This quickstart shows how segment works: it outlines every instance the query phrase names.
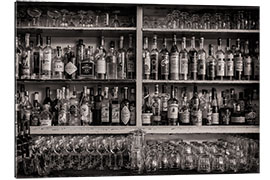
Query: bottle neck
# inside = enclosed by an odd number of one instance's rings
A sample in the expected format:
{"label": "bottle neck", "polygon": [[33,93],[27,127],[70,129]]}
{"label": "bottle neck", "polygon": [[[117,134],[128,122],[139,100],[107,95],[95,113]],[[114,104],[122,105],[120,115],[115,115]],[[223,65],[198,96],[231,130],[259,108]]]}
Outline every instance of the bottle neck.
{"label": "bottle neck", "polygon": [[204,40],[202,38],[200,44],[200,49],[203,49],[204,45]]}
{"label": "bottle neck", "polygon": [[182,44],[182,49],[186,49],[186,41],[187,40],[183,39]]}
{"label": "bottle neck", "polygon": [[124,99],[128,99],[128,89],[125,89],[124,94]]}
{"label": "bottle neck", "polygon": [[27,35],[25,37],[25,46],[26,48],[30,47],[30,37],[31,36]]}
{"label": "bottle neck", "polygon": [[144,43],[144,49],[148,49],[148,40],[149,39],[145,38]]}
{"label": "bottle neck", "polygon": [[129,48],[131,49],[133,47],[132,44],[132,36],[130,36],[129,39]]}
{"label": "bottle neck", "polygon": [[50,89],[46,89],[46,98],[50,98]]}
{"label": "bottle neck", "polygon": [[192,38],[191,43],[191,48],[194,49],[195,49],[195,38]]}
{"label": "bottle neck", "polygon": [[119,48],[122,49],[123,49],[123,40],[121,39],[120,41]]}

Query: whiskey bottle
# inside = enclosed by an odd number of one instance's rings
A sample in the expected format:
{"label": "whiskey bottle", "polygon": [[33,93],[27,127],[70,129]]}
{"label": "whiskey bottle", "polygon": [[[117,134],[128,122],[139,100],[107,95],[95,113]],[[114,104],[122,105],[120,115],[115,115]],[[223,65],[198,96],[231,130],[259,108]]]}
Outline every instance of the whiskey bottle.
{"label": "whiskey bottle", "polygon": [[162,48],[160,52],[159,59],[160,57],[159,61],[160,63],[159,68],[160,66],[160,72],[159,70],[161,77],[159,77],[163,80],[168,80],[169,78],[169,50],[168,52],[167,47],[166,38],[163,38],[163,44]]}
{"label": "whiskey bottle", "polygon": [[89,46],[87,47],[89,48],[85,49],[85,56],[83,60],[79,62],[79,79],[94,79],[95,77],[95,67],[93,46]]}
{"label": "whiskey bottle", "polygon": [[198,79],[201,80],[205,80],[206,78],[206,53],[204,49],[204,39],[205,38],[201,37],[200,42],[200,48],[198,52]]}
{"label": "whiskey bottle", "polygon": [[217,65],[216,70],[216,75],[218,80],[223,80],[223,79],[225,75],[225,56],[223,51],[221,47],[222,42],[221,38],[218,38],[218,50],[216,52],[216,61]]}
{"label": "whiskey bottle", "polygon": [[52,118],[53,118],[51,113],[49,109],[50,108],[49,104],[44,104],[43,109],[43,110],[40,115],[40,126],[52,126]]}
{"label": "whiskey bottle", "polygon": [[230,98],[228,102],[228,106],[231,111],[232,115],[236,110],[237,101],[235,95],[236,97],[235,91],[232,87],[230,90]]}
{"label": "whiskey bottle", "polygon": [[249,48],[249,41],[247,40],[245,41],[244,54],[244,61],[243,59],[244,63],[243,61],[244,67],[244,76],[246,80],[250,80],[252,75],[252,58],[250,57]]}
{"label": "whiskey bottle", "polygon": [[52,54],[51,41],[51,37],[49,36],[46,37],[46,42],[47,44],[45,48],[43,50],[43,58],[41,68],[42,66],[42,72],[41,70],[42,75],[42,79],[51,79],[52,67]]}
{"label": "whiskey bottle", "polygon": [[91,117],[90,112],[91,114],[91,110],[89,106],[89,97],[87,93],[87,86],[84,86],[83,89],[83,95],[80,106],[80,115],[81,125],[85,126],[90,125],[91,120],[90,119]]}
{"label": "whiskey bottle", "polygon": [[160,59],[158,59],[159,53],[157,47],[157,35],[154,35],[153,40],[153,44],[152,49],[150,54],[151,60],[151,79],[158,80],[159,70],[158,72],[159,68],[159,64],[158,60]]}
{"label": "whiskey bottle", "polygon": [[179,115],[180,116],[179,121],[180,125],[190,125],[190,110],[187,99],[186,93],[183,93],[182,101]]}
{"label": "whiskey bottle", "polygon": [[52,124],[53,126],[57,126],[58,124],[58,120],[60,108],[59,106],[60,102],[59,104],[60,100],[60,96],[61,94],[60,89],[56,89],[56,98],[55,98],[53,102],[52,100],[52,106],[51,110],[52,108],[52,113],[53,117]]}
{"label": "whiskey bottle", "polygon": [[64,77],[64,64],[62,56],[62,50],[60,46],[57,46],[57,53],[54,59],[53,66],[53,74],[52,78],[55,79],[63,79]]}
{"label": "whiskey bottle", "polygon": [[177,43],[176,34],[174,34],[173,37],[173,42],[172,47],[170,53],[170,62],[169,60],[170,67],[169,65],[170,80],[179,80],[179,52],[177,47]]}
{"label": "whiskey bottle", "polygon": [[235,65],[235,76],[236,80],[240,80],[242,79],[243,71],[243,61],[242,54],[240,48],[240,41],[239,37],[236,41],[236,50],[234,55]]}
{"label": "whiskey bottle", "polygon": [[209,44],[209,55],[207,59],[207,72],[208,80],[215,80],[216,74],[216,60],[213,54],[214,52],[213,45],[211,44]]}
{"label": "whiskey bottle", "polygon": [[32,71],[34,75],[35,73],[36,78],[40,78],[41,74],[41,65],[43,58],[43,51],[41,45],[41,35],[39,34],[37,34],[36,41],[36,46],[33,50],[33,62],[32,60],[33,66],[32,64],[33,69]]}
{"label": "whiskey bottle", "polygon": [[77,63],[76,64],[76,59],[73,51],[72,51],[70,46],[68,44],[67,51],[65,54],[65,73],[66,79],[76,79],[77,75],[77,69],[78,69],[76,65]]}
{"label": "whiskey bottle", "polygon": [[69,125],[72,126],[79,126],[81,125],[79,109],[79,101],[77,97],[77,93],[75,89],[75,85],[74,87],[71,98],[70,99],[69,113],[70,113]]}
{"label": "whiskey bottle", "polygon": [[149,88],[145,86],[144,89],[144,93],[143,100],[144,102],[143,107],[142,120],[142,124],[145,125],[151,125],[152,109],[150,105],[150,101]]}
{"label": "whiskey bottle", "polygon": [[144,37],[143,53],[143,57],[144,69],[144,78],[146,79],[150,79],[151,65],[150,52],[148,48],[148,38],[146,37]]}
{"label": "whiskey bottle", "polygon": [[134,79],[135,77],[135,68],[136,62],[135,64],[136,60],[135,62],[136,58],[135,60],[135,54],[132,41],[132,34],[129,34],[129,49],[128,47],[126,55],[127,63],[127,78],[130,79]]}
{"label": "whiskey bottle", "polygon": [[105,79],[106,71],[106,59],[105,61],[106,51],[104,45],[105,44],[104,37],[103,35],[101,38],[101,44],[99,48],[98,47],[97,51],[95,55],[96,63],[96,74],[98,75],[96,75],[98,79]]}
{"label": "whiskey bottle", "polygon": [[135,95],[136,93],[135,88],[132,87],[130,91],[131,95],[130,93],[130,125],[136,125],[136,95]]}
{"label": "whiskey bottle", "polygon": [[255,125],[256,123],[257,112],[256,111],[253,105],[252,101],[252,97],[251,93],[249,93],[247,103],[246,102],[245,117],[246,123],[249,125]]}
{"label": "whiskey bottle", "polygon": [[120,105],[118,97],[118,87],[114,87],[112,93],[111,111],[111,125],[119,125],[120,123]]}
{"label": "whiskey bottle", "polygon": [[162,88],[161,103],[161,124],[163,125],[167,125],[168,123],[167,115],[168,111],[168,105],[169,95],[167,91],[167,86],[163,85],[162,84]]}
{"label": "whiskey bottle", "polygon": [[101,125],[101,105],[102,99],[103,99],[101,86],[98,86],[97,92],[98,91],[97,95],[95,97],[94,113],[93,116],[94,114],[93,119],[93,125]]}
{"label": "whiskey bottle", "polygon": [[260,70],[260,65],[259,50],[259,41],[256,41],[256,42],[252,58],[253,60],[253,79],[258,80],[259,80]]}
{"label": "whiskey bottle", "polygon": [[46,87],[46,96],[43,102],[43,106],[47,104],[50,111],[51,111],[52,101],[50,97],[51,91],[50,92],[50,87]]}
{"label": "whiskey bottle", "polygon": [[231,111],[229,107],[228,106],[227,101],[227,97],[224,90],[223,92],[222,90],[221,96],[223,100],[223,104],[220,109],[220,120],[221,124],[225,125],[229,125],[231,120]]}
{"label": "whiskey bottle", "polygon": [[62,92],[60,93],[62,93],[60,101],[58,117],[58,125],[61,126],[67,126],[69,122],[70,114],[68,107],[69,108],[67,97],[69,95],[65,95],[69,93],[66,93],[66,87],[62,87]]}
{"label": "whiskey bottle", "polygon": [[218,125],[220,124],[219,119],[219,109],[218,104],[217,93],[215,88],[212,88],[212,103],[211,101],[212,109],[212,125]]}
{"label": "whiskey bottle", "polygon": [[186,37],[183,37],[182,40],[182,47],[180,53],[180,71],[179,69],[180,73],[180,80],[187,80],[188,78],[188,71],[189,73],[188,64],[189,64],[188,59],[188,53],[186,49]]}
{"label": "whiskey bottle", "polygon": [[202,110],[200,108],[200,100],[198,95],[197,86],[194,86],[193,95],[193,96],[190,102],[191,118],[190,117],[192,125],[201,126],[202,124]]}
{"label": "whiskey bottle", "polygon": [[188,55],[189,59],[189,63],[190,75],[191,80],[197,80],[197,71],[198,57],[198,53],[196,49],[195,48],[195,38],[196,37],[192,36],[191,41],[191,49],[189,51]]}
{"label": "whiskey bottle", "polygon": [[110,115],[109,117],[110,112],[110,108],[109,93],[109,87],[105,87],[104,90],[104,94],[101,104],[101,124],[104,125],[109,125],[110,123]]}
{"label": "whiskey bottle", "polygon": [[227,40],[227,45],[225,53],[225,73],[226,77],[230,80],[233,80],[234,74],[234,57],[233,52],[230,48],[231,44],[231,40],[229,37]]}
{"label": "whiskey bottle", "polygon": [[130,121],[130,107],[129,109],[130,103],[128,99],[128,87],[124,87],[124,98],[121,103],[120,119],[121,121],[119,122],[123,125],[128,125]]}
{"label": "whiskey bottle", "polygon": [[117,70],[118,74],[117,75],[118,79],[125,79],[127,78],[126,65],[127,64],[126,61],[126,51],[123,47],[124,40],[124,36],[120,36],[119,51],[118,49],[117,57],[117,61],[118,65]]}
{"label": "whiskey bottle", "polygon": [[174,125],[174,126],[178,124],[178,107],[179,105],[178,101],[175,96],[175,89],[176,89],[172,84],[171,89],[171,97],[168,102],[168,124],[170,125]]}
{"label": "whiskey bottle", "polygon": [[110,48],[107,54],[106,60],[107,68],[107,78],[110,79],[117,79],[117,54],[115,50],[115,43],[116,42],[112,41],[110,43]]}
{"label": "whiskey bottle", "polygon": [[153,96],[152,97],[152,103],[151,103],[153,115],[152,116],[152,125],[161,125],[161,100],[158,87],[158,84],[156,84],[155,87],[155,92]]}
{"label": "whiskey bottle", "polygon": [[231,118],[231,124],[236,125],[241,125],[245,124],[245,115],[241,110],[240,104],[236,104],[235,110],[232,115]]}
{"label": "whiskey bottle", "polygon": [[[76,47],[76,54],[77,58],[76,56],[77,62],[78,63],[77,65],[79,68],[80,73],[81,71],[81,69],[82,67],[78,65],[81,64],[81,63],[85,58],[85,45],[83,44],[83,40],[81,39],[80,38]],[[81,75],[79,72],[79,76]]]}
{"label": "whiskey bottle", "polygon": [[31,62],[32,62],[31,58],[32,52],[30,46],[30,34],[28,33],[26,33],[25,38],[25,47],[22,52],[21,60],[22,66],[22,73],[21,78],[24,79],[30,79],[31,75]]}
{"label": "whiskey bottle", "polygon": [[40,120],[39,121],[41,110],[42,110],[42,106],[41,105],[38,101],[39,101],[39,93],[37,92],[35,92],[34,95],[33,107],[31,119],[31,126],[39,126]]}

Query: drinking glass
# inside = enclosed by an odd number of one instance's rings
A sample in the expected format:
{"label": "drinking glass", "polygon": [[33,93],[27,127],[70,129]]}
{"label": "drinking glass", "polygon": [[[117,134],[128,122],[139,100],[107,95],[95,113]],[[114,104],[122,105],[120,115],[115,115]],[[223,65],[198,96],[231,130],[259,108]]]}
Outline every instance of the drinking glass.
{"label": "drinking glass", "polygon": [[85,17],[87,13],[86,11],[81,10],[77,12],[79,13],[78,14],[80,19],[79,18],[79,22],[78,26],[81,27],[85,27],[86,25],[85,21]]}
{"label": "drinking glass", "polygon": [[143,25],[145,28],[149,28],[150,26],[149,17],[148,16],[144,16],[143,19]]}
{"label": "drinking glass", "polygon": [[192,17],[192,29],[199,29],[199,18],[198,14],[193,14]]}
{"label": "drinking glass", "polygon": [[112,153],[114,158],[112,162],[113,162],[113,164],[111,168],[114,170],[118,170],[121,168],[118,166],[117,159],[117,155],[119,152],[119,148],[117,147],[117,143],[116,139],[111,137],[110,140],[110,144],[109,148],[111,153]]}
{"label": "drinking glass", "polygon": [[114,16],[114,18],[111,23],[111,27],[120,27],[120,22],[118,18],[118,14],[120,14],[120,11],[118,10],[113,12]]}
{"label": "drinking glass", "polygon": [[90,10],[88,11],[87,12],[87,17],[86,26],[89,27],[94,27],[94,12]]}
{"label": "drinking glass", "polygon": [[42,13],[42,11],[40,9],[36,8],[29,8],[28,7],[27,12],[30,17],[32,17],[31,27],[32,26],[40,26],[40,21],[39,19]]}
{"label": "drinking glass", "polygon": [[86,142],[85,140],[86,144],[86,151],[88,154],[88,164],[87,168],[90,169],[94,168],[96,164],[96,160],[95,157],[97,153],[96,148],[97,150],[97,144],[96,137],[92,136],[88,136]]}
{"label": "drinking glass", "polygon": [[51,21],[53,22],[49,23],[49,26],[53,27],[57,27],[58,25],[58,19],[61,15],[61,13],[57,10],[55,9],[51,9],[47,11],[47,15],[53,20]]}
{"label": "drinking glass", "polygon": [[182,12],[181,15],[183,19],[183,29],[189,29],[189,22],[188,15],[190,15],[186,12]]}
{"label": "drinking glass", "polygon": [[55,162],[56,160],[56,168],[57,170],[61,170],[63,169],[65,164],[63,156],[64,156],[64,151],[65,137],[63,136],[59,136],[59,138],[58,136],[55,144],[53,148],[54,154],[55,152],[56,157]]}
{"label": "drinking glass", "polygon": [[76,13],[71,11],[67,14],[69,15],[69,19],[68,26],[71,27],[75,27],[76,26],[75,23],[75,17]]}
{"label": "drinking glass", "polygon": [[26,10],[22,8],[21,8],[17,10],[17,15],[16,13],[17,17],[16,15],[17,19],[17,27],[20,27],[25,25],[25,22],[24,22],[26,18]]}
{"label": "drinking glass", "polygon": [[204,15],[203,13],[203,29],[211,29],[210,14],[209,13],[205,13]]}
{"label": "drinking glass", "polygon": [[68,10],[64,9],[61,10],[62,15],[61,18],[62,16],[61,20],[60,25],[62,27],[67,27],[68,25],[67,14],[70,12]]}
{"label": "drinking glass", "polygon": [[85,153],[84,149],[85,150],[84,146],[85,142],[84,144],[84,138],[80,136],[76,136],[73,142],[74,143],[73,148],[73,150],[75,154],[74,153],[74,158],[76,170],[82,170],[84,165],[84,157]]}
{"label": "drinking glass", "polygon": [[107,153],[108,151],[108,141],[104,136],[103,138],[102,136],[98,138],[98,140],[97,151],[100,156],[100,165],[99,170],[105,170],[104,163],[104,157]]}

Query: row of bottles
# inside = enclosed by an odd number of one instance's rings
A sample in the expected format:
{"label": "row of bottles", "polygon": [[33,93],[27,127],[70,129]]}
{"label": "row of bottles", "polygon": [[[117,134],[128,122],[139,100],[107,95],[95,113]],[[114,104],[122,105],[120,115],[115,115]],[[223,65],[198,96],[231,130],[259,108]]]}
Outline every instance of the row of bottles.
{"label": "row of bottles", "polygon": [[105,50],[105,43],[104,36],[102,36],[100,46],[94,50],[93,46],[87,46],[83,43],[83,39],[79,39],[76,48],[76,54],[69,44],[66,48],[58,46],[54,50],[51,45],[51,37],[47,36],[46,39],[46,46],[42,48],[42,38],[40,34],[37,34],[36,40],[36,44],[35,48],[32,41],[30,41],[30,35],[28,32],[25,36],[25,42],[23,47],[22,40],[20,36],[16,38],[16,78],[27,79],[135,79],[135,54],[133,46],[133,39],[132,34],[129,34],[129,46],[126,51],[124,47],[124,36],[120,36],[119,47],[118,51],[115,48],[115,41],[110,41],[110,50]]}
{"label": "row of bottles", "polygon": [[259,123],[259,108],[257,103],[258,101],[258,94],[257,89],[247,89],[243,92],[239,92],[238,98],[233,88],[225,90],[221,92],[221,99],[218,100],[217,91],[214,87],[210,92],[206,89],[202,89],[202,91],[198,92],[197,86],[194,86],[193,94],[186,91],[186,88],[182,88],[181,91],[180,96],[178,96],[178,88],[171,85],[171,94],[169,95],[167,91],[167,86],[163,85],[162,88],[162,93],[159,92],[159,86],[155,84],[155,90],[154,94],[149,94],[149,87],[145,86],[144,89],[142,121],[143,125],[194,125],[198,126],[205,125],[228,125],[232,124],[237,125],[245,125],[243,124],[253,125]]}
{"label": "row of bottles", "polygon": [[156,80],[160,79],[165,80],[234,80],[250,80],[252,79],[259,80],[259,42],[257,41],[253,45],[253,49],[250,48],[248,39],[242,44],[239,38],[236,41],[236,45],[231,46],[231,39],[227,38],[227,46],[224,52],[221,45],[222,43],[221,37],[217,39],[217,50],[215,53],[213,44],[209,44],[209,50],[208,57],[204,47],[204,38],[200,37],[200,45],[199,49],[196,49],[195,44],[195,37],[192,35],[191,42],[191,46],[188,52],[186,48],[186,37],[182,37],[182,44],[180,52],[177,46],[177,39],[174,33],[172,41],[172,46],[170,52],[167,48],[166,38],[163,38],[163,43],[162,48],[158,51],[157,44],[157,35],[153,36],[152,50],[150,52],[148,45],[148,37],[144,37],[143,53],[144,79],[151,79]]}
{"label": "row of bottles", "polygon": [[50,96],[51,92],[49,87],[46,88],[46,96],[42,104],[39,101],[39,92],[34,92],[34,99],[32,104],[30,101],[29,96],[29,92],[24,90],[23,85],[20,92],[17,93],[17,99],[16,103],[17,111],[17,128],[18,132],[25,131],[30,126],[78,126],[101,125],[136,125],[136,116],[135,111],[136,107],[135,94],[135,88],[131,87],[129,92],[129,87],[123,87],[123,91],[119,94],[119,87],[110,88],[105,86],[103,92],[101,86],[97,86],[97,93],[94,92],[94,88],[87,88],[87,86],[83,86],[83,91],[79,95],[74,86],[73,92],[70,92],[69,88],[64,87],[56,90],[56,97],[53,101]]}

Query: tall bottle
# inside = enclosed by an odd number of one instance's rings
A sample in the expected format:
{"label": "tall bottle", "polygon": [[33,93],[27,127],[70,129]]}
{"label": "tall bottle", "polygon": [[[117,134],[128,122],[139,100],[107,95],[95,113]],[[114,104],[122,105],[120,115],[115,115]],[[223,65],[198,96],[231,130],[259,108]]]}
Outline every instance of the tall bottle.
{"label": "tall bottle", "polygon": [[130,107],[129,109],[130,103],[128,99],[128,87],[124,87],[124,98],[121,103],[121,112],[120,110],[121,124],[124,125],[128,125],[130,120]]}
{"label": "tall bottle", "polygon": [[21,59],[22,67],[22,73],[21,78],[24,79],[30,79],[31,77],[31,60],[32,62],[31,58],[32,52],[30,46],[30,34],[28,33],[26,33],[25,38],[25,48],[23,50],[21,58],[23,59]]}
{"label": "tall bottle", "polygon": [[225,75],[225,54],[222,49],[221,46],[222,42],[221,38],[218,38],[218,49],[216,53],[216,63],[217,61],[216,73],[217,79],[222,80],[223,80],[223,79]]}
{"label": "tall bottle", "polygon": [[134,79],[135,77],[135,73],[136,75],[135,71],[136,63],[135,63],[136,61],[135,54],[133,46],[132,38],[132,34],[129,34],[129,48],[128,48],[126,53],[127,65],[127,78],[130,79]]}
{"label": "tall bottle", "polygon": [[62,50],[60,46],[57,46],[57,53],[54,59],[53,64],[53,70],[52,74],[53,72],[52,77],[54,79],[63,79],[64,77],[64,64],[62,56]]}
{"label": "tall bottle", "polygon": [[189,51],[188,55],[189,59],[189,63],[190,75],[191,80],[197,80],[197,76],[198,74],[197,69],[198,57],[198,53],[195,47],[195,38],[196,37],[192,36],[191,41],[191,49]]}
{"label": "tall bottle", "polygon": [[87,92],[87,86],[84,86],[83,89],[83,95],[80,106],[80,115],[81,125],[86,126],[90,125],[91,123],[91,110],[89,104],[89,100],[90,102],[89,96]]}
{"label": "tall bottle", "polygon": [[110,79],[117,79],[117,52],[115,50],[115,43],[116,42],[112,41],[110,43],[110,48],[107,54],[106,60],[107,68],[107,78]]}
{"label": "tall bottle", "polygon": [[102,99],[103,99],[101,86],[98,86],[97,92],[98,91],[97,95],[95,97],[94,115],[93,122],[94,125],[101,125],[101,105]]}
{"label": "tall bottle", "polygon": [[79,62],[79,79],[94,79],[95,77],[95,68],[94,55],[93,46],[87,46],[89,47],[85,49],[85,55],[83,60]]}
{"label": "tall bottle", "polygon": [[212,123],[213,125],[217,125],[220,124],[219,119],[219,108],[218,104],[217,93],[215,88],[212,88],[212,103],[211,101],[212,109]]}
{"label": "tall bottle", "polygon": [[158,72],[159,68],[159,61],[158,63],[159,57],[159,53],[157,47],[157,35],[154,35],[153,40],[153,44],[152,49],[150,54],[151,60],[151,79],[158,80],[159,70]]}
{"label": "tall bottle", "polygon": [[252,97],[251,93],[249,93],[248,98],[246,105],[245,112],[245,119],[247,124],[251,125],[255,125],[256,123],[257,112],[256,111],[253,105],[252,101]]}
{"label": "tall bottle", "polygon": [[99,48],[98,50],[97,48],[97,52],[95,56],[96,62],[96,70],[97,78],[100,79],[105,79],[106,69],[106,59],[105,61],[106,52],[104,46],[105,42],[104,40],[104,36],[102,36],[101,39],[101,44]]}
{"label": "tall bottle", "polygon": [[92,125],[93,123],[94,113],[95,103],[94,88],[91,88],[87,90],[87,93],[89,97],[89,117],[90,115],[89,125]]}
{"label": "tall bottle", "polygon": [[160,70],[159,69],[160,74],[160,79],[164,80],[168,80],[169,78],[169,52],[167,48],[166,38],[163,38],[163,45],[161,51],[160,50],[159,60],[160,66],[159,64]]}
{"label": "tall bottle", "polygon": [[28,134],[30,130],[30,124],[31,118],[32,108],[33,108],[29,98],[29,92],[27,91],[24,92],[24,97],[25,99],[22,106],[23,116],[22,123],[22,127],[24,134]]}
{"label": "tall bottle", "polygon": [[235,76],[236,80],[241,80],[243,75],[243,59],[242,54],[240,48],[240,40],[239,37],[236,41],[236,51],[234,55],[235,65]]}
{"label": "tall bottle", "polygon": [[130,91],[130,125],[136,125],[136,92],[134,87],[132,87]]}
{"label": "tall bottle", "polygon": [[148,48],[148,38],[146,37],[144,37],[143,52],[143,61],[144,67],[143,65],[144,69],[144,78],[146,79],[150,79],[151,65],[150,52]]}
{"label": "tall bottle", "polygon": [[231,44],[231,40],[229,37],[227,40],[227,45],[225,53],[225,73],[226,77],[230,80],[232,80],[234,76],[234,56],[233,52],[230,48]]}
{"label": "tall bottle", "polygon": [[120,104],[118,96],[118,87],[114,87],[112,93],[111,109],[111,125],[119,125],[120,123]]}
{"label": "tall bottle", "polygon": [[179,104],[178,101],[175,96],[175,89],[176,89],[172,84],[171,89],[171,97],[168,102],[168,121],[169,125],[174,125],[174,126],[178,124],[178,108]]}
{"label": "tall bottle", "polygon": [[206,78],[206,53],[204,49],[204,39],[202,36],[200,39],[200,48],[198,52],[198,79],[201,80],[205,80]]}
{"label": "tall bottle", "polygon": [[[82,61],[85,59],[85,45],[83,44],[83,40],[81,39],[80,38],[76,47],[76,56],[78,57],[76,57],[78,65],[77,63],[77,67],[79,67],[79,71],[80,72],[82,71],[81,67],[82,69],[82,66],[80,66]],[[79,76],[81,75],[79,72],[79,75]]]}
{"label": "tall bottle", "polygon": [[227,94],[226,96],[225,91],[222,91],[222,95],[221,96],[223,100],[223,104],[220,109],[220,114],[219,112],[220,120],[221,124],[225,125],[229,125],[231,120],[230,121],[231,117],[231,111],[229,107],[228,106]]}
{"label": "tall bottle", "polygon": [[118,65],[117,69],[118,75],[118,79],[125,79],[127,78],[126,65],[127,64],[126,59],[126,51],[123,47],[124,40],[124,36],[120,36],[119,51],[118,49],[117,60]]}
{"label": "tall bottle", "polygon": [[69,122],[70,114],[68,105],[69,101],[68,103],[66,96],[67,98],[66,93],[67,95],[66,91],[66,87],[62,87],[62,89],[61,93],[62,93],[60,101],[58,116],[58,125],[61,126],[67,126]]}
{"label": "tall bottle", "polygon": [[21,62],[22,58],[22,53],[23,47],[21,46],[21,42],[20,42],[21,40],[19,35],[17,38],[16,36],[15,47],[16,45],[15,58],[15,64],[16,62],[15,66],[16,64],[15,71],[15,75],[16,79],[17,79],[21,78],[22,70],[22,65],[21,67],[22,63],[21,64],[22,60]]}
{"label": "tall bottle", "polygon": [[180,122],[179,120],[180,125],[190,125],[190,107],[189,107],[187,98],[186,93],[184,93],[182,99],[183,97],[182,101],[179,116],[180,114]]}
{"label": "tall bottle", "polygon": [[109,87],[105,87],[104,90],[104,94],[101,104],[101,124],[104,125],[109,125],[110,123],[110,107],[109,92]]}
{"label": "tall bottle", "polygon": [[180,53],[180,66],[179,64],[180,70],[179,69],[180,73],[180,80],[187,80],[188,78],[188,74],[189,70],[188,65],[189,64],[188,59],[188,53],[186,49],[186,37],[183,37],[182,40],[182,47]]}
{"label": "tall bottle", "polygon": [[34,95],[33,107],[31,119],[31,126],[39,126],[40,120],[40,115],[42,108],[41,104],[39,102],[39,93],[37,92],[35,92]]}
{"label": "tall bottle", "polygon": [[76,64],[76,59],[73,51],[72,51],[70,46],[68,44],[67,49],[67,53],[66,51],[64,58],[65,58],[64,62],[65,60],[65,73],[66,79],[76,79],[77,75],[77,71],[78,69],[76,65],[77,63]]}
{"label": "tall bottle", "polygon": [[244,65],[244,76],[246,80],[250,80],[252,75],[252,59],[249,52],[249,41],[247,40],[245,41],[244,54],[244,61],[243,59],[244,63],[243,61]]}
{"label": "tall bottle", "polygon": [[177,47],[177,43],[176,34],[174,34],[173,37],[173,42],[172,47],[170,53],[170,62],[169,60],[170,67],[169,65],[170,80],[179,80],[179,52]]}
{"label": "tall bottle", "polygon": [[142,117],[142,124],[145,125],[151,125],[152,109],[150,103],[149,87],[144,86],[144,94],[143,99],[144,103],[143,106],[142,110],[143,108]]}
{"label": "tall bottle", "polygon": [[253,60],[253,79],[258,80],[259,80],[260,70],[260,64],[259,49],[259,41],[256,41],[256,42],[252,58]]}
{"label": "tall bottle", "polygon": [[42,70],[42,78],[45,79],[51,79],[52,67],[52,53],[51,42],[51,38],[52,37],[48,36],[46,38],[46,45],[47,43],[46,47],[43,49],[43,53]]}
{"label": "tall bottle", "polygon": [[200,100],[198,95],[197,86],[195,86],[194,85],[193,96],[190,103],[191,107],[190,106],[191,112],[191,122],[193,125],[200,126],[202,125],[202,110],[200,108]]}
{"label": "tall bottle", "polygon": [[212,44],[209,44],[209,54],[207,60],[207,72],[208,80],[215,80],[216,74],[216,60],[214,56],[214,49]]}
{"label": "tall bottle", "polygon": [[50,106],[48,104],[44,104],[43,109],[43,110],[40,115],[40,126],[52,126],[52,119],[53,117],[49,109],[50,109]]}
{"label": "tall bottle", "polygon": [[51,111],[52,101],[50,97],[51,91],[50,92],[50,87],[46,87],[46,96],[43,102],[43,105],[47,104],[49,108],[50,112]]}
{"label": "tall bottle", "polygon": [[79,126],[81,125],[79,107],[79,101],[77,97],[77,91],[75,89],[75,85],[74,87],[71,98],[70,99],[69,113],[70,113],[69,125],[72,126]]}
{"label": "tall bottle", "polygon": [[55,98],[53,102],[52,100],[52,104],[51,108],[53,117],[52,124],[53,126],[57,126],[58,125],[58,121],[60,106],[59,108],[60,102],[59,104],[60,98],[60,89],[56,89],[56,98]]}
{"label": "tall bottle", "polygon": [[162,86],[161,102],[161,124],[163,125],[167,125],[168,123],[168,119],[167,115],[168,111],[168,105],[169,95],[167,91],[167,86],[163,85]]}
{"label": "tall bottle", "polygon": [[33,62],[32,60],[33,66],[32,64],[33,69],[32,70],[33,74],[35,74],[36,78],[40,78],[41,72],[41,65],[43,57],[43,51],[41,45],[41,35],[39,34],[37,34],[36,41],[36,46],[33,50]]}
{"label": "tall bottle", "polygon": [[158,84],[156,84],[155,87],[155,91],[153,96],[152,97],[152,105],[151,103],[153,115],[152,118],[152,124],[155,125],[161,125],[161,100],[158,87]]}

